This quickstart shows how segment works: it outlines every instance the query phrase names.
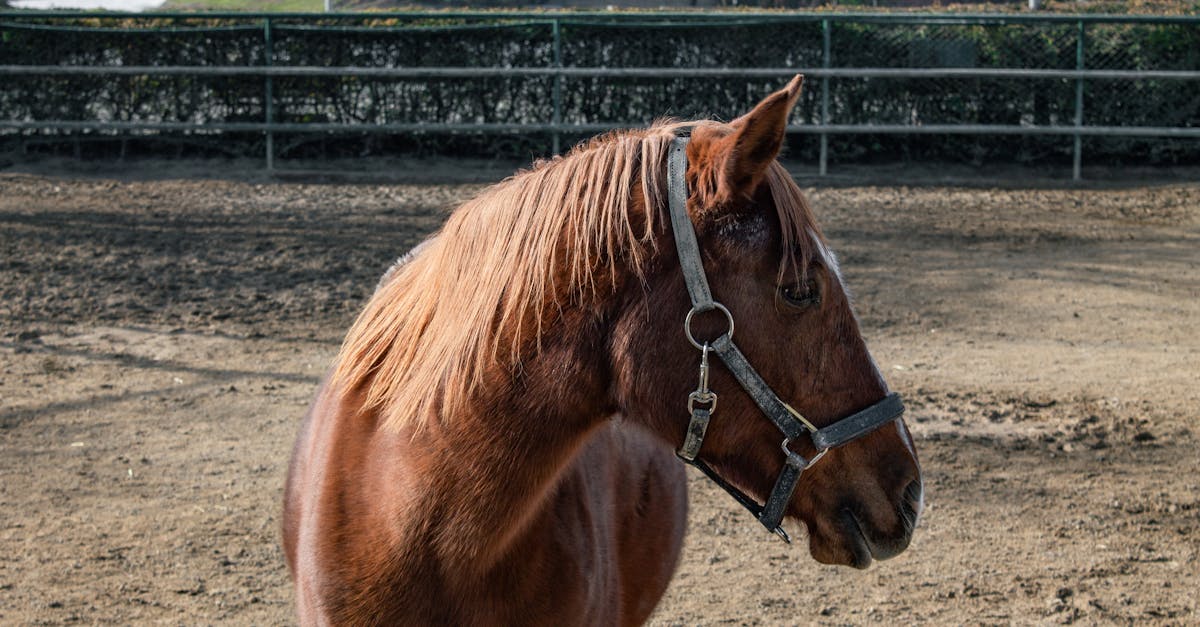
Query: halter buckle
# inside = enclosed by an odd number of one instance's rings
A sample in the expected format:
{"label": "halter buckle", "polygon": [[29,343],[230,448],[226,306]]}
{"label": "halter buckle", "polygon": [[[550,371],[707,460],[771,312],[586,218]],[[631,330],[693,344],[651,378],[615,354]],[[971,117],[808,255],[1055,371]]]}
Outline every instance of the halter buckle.
{"label": "halter buckle", "polygon": [[688,410],[689,414],[694,414],[696,410],[696,404],[709,404],[707,411],[711,413],[715,412],[718,396],[716,393],[710,391],[704,394],[695,391],[689,394],[688,401]]}

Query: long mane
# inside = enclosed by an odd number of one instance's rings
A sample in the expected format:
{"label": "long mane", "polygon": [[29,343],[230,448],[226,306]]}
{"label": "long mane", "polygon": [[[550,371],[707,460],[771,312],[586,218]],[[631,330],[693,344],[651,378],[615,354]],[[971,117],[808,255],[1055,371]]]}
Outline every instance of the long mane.
{"label": "long mane", "polygon": [[[516,372],[524,352],[540,342],[545,321],[568,304],[586,302],[606,280],[608,286],[626,271],[641,281],[646,261],[656,253],[655,225],[666,219],[666,155],[681,123],[659,123],[648,129],[605,134],[577,147],[567,155],[543,162],[487,189],[454,211],[441,230],[406,262],[390,270],[346,336],[332,376],[332,389],[358,394],[362,409],[378,411],[384,428],[422,427],[441,415],[452,415],[497,365]],[[785,267],[804,269],[812,253],[810,235],[820,236],[803,195],[782,166],[774,162],[766,178],[781,220]],[[635,185],[640,185],[647,215],[643,221],[631,217]],[[699,190],[701,198],[716,190]]]}

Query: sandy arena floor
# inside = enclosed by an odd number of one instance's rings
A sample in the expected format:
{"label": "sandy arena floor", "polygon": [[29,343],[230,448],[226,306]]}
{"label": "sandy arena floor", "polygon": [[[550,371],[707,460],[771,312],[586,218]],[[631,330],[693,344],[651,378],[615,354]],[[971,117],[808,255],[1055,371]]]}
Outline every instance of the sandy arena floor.
{"label": "sandy arena floor", "polygon": [[[691,527],[681,567],[653,622],[660,625],[734,624],[1083,623],[1187,624],[1200,622],[1200,460],[1195,433],[1200,390],[1200,185],[1041,189],[848,186],[808,190],[856,295],[866,337],[893,387],[905,395],[925,471],[928,508],[909,551],[863,572],[817,565],[800,543],[789,548],[767,534],[715,488],[693,476]],[[278,544],[278,512],[286,461],[298,420],[350,320],[389,262],[437,226],[449,209],[478,189],[477,185],[369,185],[9,174],[0,179],[0,624],[289,624],[291,591]]]}

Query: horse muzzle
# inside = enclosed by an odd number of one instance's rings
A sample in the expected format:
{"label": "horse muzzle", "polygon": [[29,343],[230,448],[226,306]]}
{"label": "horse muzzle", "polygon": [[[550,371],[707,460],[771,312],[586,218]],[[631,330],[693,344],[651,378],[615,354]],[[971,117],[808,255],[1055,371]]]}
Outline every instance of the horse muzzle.
{"label": "horse muzzle", "polygon": [[809,524],[809,548],[813,558],[822,563],[849,566],[860,569],[868,568],[875,560],[885,561],[902,553],[909,545],[923,506],[923,491],[921,482],[918,478],[905,487],[898,503],[889,516],[871,516],[862,504],[854,502],[844,504],[826,520]]}

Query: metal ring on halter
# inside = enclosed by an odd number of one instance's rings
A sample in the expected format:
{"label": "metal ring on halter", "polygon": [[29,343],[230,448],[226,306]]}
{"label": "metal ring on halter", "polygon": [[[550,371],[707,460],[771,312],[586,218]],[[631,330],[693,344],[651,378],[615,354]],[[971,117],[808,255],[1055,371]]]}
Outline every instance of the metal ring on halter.
{"label": "metal ring on halter", "polygon": [[[829,449],[820,449],[815,456],[807,460],[804,469],[806,470],[811,467],[827,453]],[[797,455],[797,454],[791,451],[789,447],[790,443],[790,438],[784,438],[781,444],[781,448],[786,456]]]}
{"label": "metal ring on halter", "polygon": [[685,317],[684,328],[687,338],[694,347],[701,350],[705,350],[704,347],[707,342],[703,344],[697,341],[694,337],[691,330],[691,323],[693,318],[696,313],[701,313],[705,311],[717,310],[721,312],[726,316],[728,324],[728,329],[726,333],[717,335],[718,339],[722,335],[728,335],[731,340],[734,333],[734,322],[730,311],[720,303],[714,301],[711,308],[701,310],[696,307],[692,308]]}

